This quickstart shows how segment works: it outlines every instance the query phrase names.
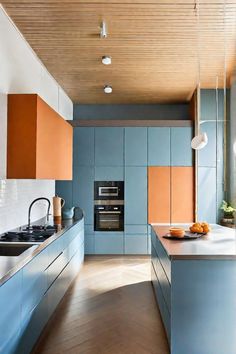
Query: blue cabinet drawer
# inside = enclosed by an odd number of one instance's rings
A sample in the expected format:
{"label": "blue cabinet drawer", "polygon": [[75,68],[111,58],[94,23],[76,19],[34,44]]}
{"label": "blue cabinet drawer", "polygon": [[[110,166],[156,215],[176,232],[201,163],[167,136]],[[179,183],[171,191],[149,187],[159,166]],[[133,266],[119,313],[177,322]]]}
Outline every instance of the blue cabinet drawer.
{"label": "blue cabinet drawer", "polygon": [[154,267],[155,271],[158,278],[160,287],[161,287],[162,293],[169,311],[171,310],[171,288],[170,283],[162,266],[158,258],[157,257]]}
{"label": "blue cabinet drawer", "polygon": [[48,289],[61,272],[68,262],[68,258],[66,254],[66,252],[61,252],[53,262],[47,269],[46,271],[47,277],[47,287]]}
{"label": "blue cabinet drawer", "polygon": [[74,239],[73,240],[68,247],[69,249],[69,261],[79,249],[80,248],[84,247],[84,239],[81,237],[77,237]]}
{"label": "blue cabinet drawer", "polygon": [[157,247],[156,249],[158,257],[168,278],[168,279],[171,284],[171,263],[169,258],[166,252],[158,238],[157,237],[156,246]]}
{"label": "blue cabinet drawer", "polygon": [[160,285],[154,269],[152,266],[151,270],[151,274],[152,282],[154,290],[158,304],[159,309],[161,314],[162,319],[166,332],[169,343],[170,345],[171,331],[171,319],[170,314],[165,302]]}
{"label": "blue cabinet drawer", "polygon": [[17,344],[17,340],[19,339],[19,334],[21,322],[21,313],[22,291],[22,271],[19,271],[10,279],[4,284],[0,288],[0,314],[1,312],[0,321],[0,353],[9,354],[14,352],[14,349]]}
{"label": "blue cabinet drawer", "polygon": [[58,239],[57,239],[53,242],[47,247],[48,255],[48,262],[47,267],[53,262],[64,249],[64,239],[66,235],[65,233],[63,236]]}
{"label": "blue cabinet drawer", "polygon": [[47,293],[48,297],[48,312],[49,318],[51,315],[55,310],[68,288],[70,284],[74,278],[78,273],[83,262],[83,258],[84,256],[82,247],[72,258],[70,263],[67,264],[67,265],[56,279],[50,288]]}
{"label": "blue cabinet drawer", "polygon": [[90,254],[90,255],[95,253],[95,241],[94,230],[94,226],[92,225],[85,225],[84,245],[85,249],[85,254]]}
{"label": "blue cabinet drawer", "polygon": [[123,254],[124,250],[124,242],[123,240],[124,236],[122,232],[95,232],[95,253],[98,254]]}
{"label": "blue cabinet drawer", "polygon": [[17,354],[30,354],[34,345],[41,333],[48,320],[48,309],[47,294],[43,296],[43,297],[37,307],[32,310],[21,322],[21,328],[20,341],[17,350]]}
{"label": "blue cabinet drawer", "polygon": [[125,225],[125,233],[128,234],[147,234],[147,226],[146,224],[144,225]]}
{"label": "blue cabinet drawer", "polygon": [[23,268],[22,273],[22,296],[23,300],[22,305],[22,318],[28,315],[32,310],[40,301],[47,289],[47,278],[45,272],[45,270],[48,264],[48,252],[47,248],[34,258]]}
{"label": "blue cabinet drawer", "polygon": [[125,234],[125,254],[147,254],[147,234]]}

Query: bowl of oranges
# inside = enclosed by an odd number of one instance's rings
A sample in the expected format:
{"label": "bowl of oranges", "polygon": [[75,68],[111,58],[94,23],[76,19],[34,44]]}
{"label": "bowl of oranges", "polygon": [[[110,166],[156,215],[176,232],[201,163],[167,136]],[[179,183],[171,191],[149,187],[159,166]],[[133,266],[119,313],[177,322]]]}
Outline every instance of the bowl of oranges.
{"label": "bowl of oranges", "polygon": [[206,222],[196,222],[198,223],[194,223],[192,226],[191,225],[189,229],[191,233],[207,234],[207,233],[211,231],[211,229],[210,225]]}

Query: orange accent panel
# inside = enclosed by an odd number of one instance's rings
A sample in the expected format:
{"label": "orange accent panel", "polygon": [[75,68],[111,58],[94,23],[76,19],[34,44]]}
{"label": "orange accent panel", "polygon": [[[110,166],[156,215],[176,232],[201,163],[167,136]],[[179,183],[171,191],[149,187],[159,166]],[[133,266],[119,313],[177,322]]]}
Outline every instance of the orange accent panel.
{"label": "orange accent panel", "polygon": [[56,112],[49,106],[36,94],[10,94],[8,97],[8,132],[7,155],[7,178],[26,179],[47,179],[68,180],[72,180],[72,156],[73,134],[73,128]]}
{"label": "orange accent panel", "polygon": [[194,222],[194,167],[172,167],[171,170],[171,223]]}
{"label": "orange accent panel", "polygon": [[72,153],[73,128],[38,96],[37,109],[38,114],[37,121],[37,164],[36,166],[37,178],[46,179],[49,175],[52,179],[63,180],[72,180],[72,159],[73,151]]}
{"label": "orange accent panel", "polygon": [[170,167],[148,167],[148,223],[159,223],[170,222]]}
{"label": "orange accent panel", "polygon": [[8,97],[8,112],[7,145],[7,178],[23,178],[34,179],[36,175],[36,120],[37,112],[36,110],[37,98],[36,94],[23,95],[19,94],[10,94]]}

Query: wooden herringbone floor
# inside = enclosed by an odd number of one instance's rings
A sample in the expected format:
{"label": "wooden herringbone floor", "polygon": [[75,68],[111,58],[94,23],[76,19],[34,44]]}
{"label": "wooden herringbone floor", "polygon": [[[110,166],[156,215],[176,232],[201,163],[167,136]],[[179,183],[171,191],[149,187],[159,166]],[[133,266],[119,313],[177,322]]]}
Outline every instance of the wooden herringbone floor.
{"label": "wooden herringbone floor", "polygon": [[62,301],[44,332],[35,350],[34,354],[148,354],[168,354],[169,352],[166,338],[153,293],[152,286],[150,282],[150,257],[88,257],[80,274]]}

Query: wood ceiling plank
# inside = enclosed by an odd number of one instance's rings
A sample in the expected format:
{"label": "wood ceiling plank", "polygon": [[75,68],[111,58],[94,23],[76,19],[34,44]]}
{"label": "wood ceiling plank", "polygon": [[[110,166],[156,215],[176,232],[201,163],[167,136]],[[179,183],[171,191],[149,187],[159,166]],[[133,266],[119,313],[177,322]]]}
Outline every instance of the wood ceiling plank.
{"label": "wood ceiling plank", "polygon": [[[171,2],[167,0],[138,0],[134,1],[130,0],[113,1],[109,0],[42,0],[38,1],[28,0],[3,0],[2,4],[37,54],[58,82],[75,102],[86,103],[154,103],[179,102],[189,100],[196,86],[198,78],[198,64],[197,45],[198,37],[195,4],[194,0],[175,0]],[[200,34],[201,86],[207,88],[214,88],[217,75],[219,79],[219,85],[223,88],[224,78],[224,38],[226,38],[227,58],[227,79],[229,83],[235,64],[236,22],[236,0],[226,0],[226,11],[224,19],[224,0],[200,0]],[[99,39],[99,25],[104,18],[108,28],[108,39]],[[108,67],[101,65],[101,55],[112,55],[112,65]],[[103,86],[108,83],[113,86],[113,95],[107,95],[103,94]]]}

